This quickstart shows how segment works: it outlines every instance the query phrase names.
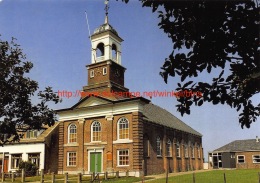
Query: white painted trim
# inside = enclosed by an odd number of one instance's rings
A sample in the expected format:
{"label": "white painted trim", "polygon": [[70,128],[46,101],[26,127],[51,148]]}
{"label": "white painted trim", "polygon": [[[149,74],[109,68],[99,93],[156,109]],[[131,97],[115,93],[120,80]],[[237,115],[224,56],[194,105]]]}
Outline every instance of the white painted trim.
{"label": "white painted trim", "polygon": [[69,144],[65,144],[62,146],[67,147],[76,147],[80,145],[77,143],[67,143]]}
{"label": "white painted trim", "polygon": [[115,141],[113,141],[113,144],[120,144],[133,143],[133,140],[127,139],[119,139]]}
{"label": "white painted trim", "polygon": [[256,155],[252,155],[252,163],[255,164],[260,164],[260,162],[254,162],[254,156],[259,156],[258,160],[259,158],[260,160],[260,154],[254,154]]}
{"label": "white painted trim", "polygon": [[[67,167],[77,167],[78,163],[78,155],[77,154],[79,154],[75,151],[68,151],[67,154],[67,162],[66,163]],[[69,165],[69,153],[76,153],[76,161],[76,165]]]}
{"label": "white painted trim", "polygon": [[[96,120],[93,120],[91,123],[91,128],[90,126],[91,130],[91,142],[96,143],[102,142],[100,141],[102,140],[98,141],[93,141],[93,124],[96,122],[98,122],[100,126],[101,129],[100,132],[102,135],[102,126],[100,122]],[[101,137],[100,136],[100,138],[101,138]]]}
{"label": "white painted trim", "polygon": [[[245,159],[245,155],[237,155],[237,164],[242,164],[246,163]],[[244,158],[244,162],[242,163],[238,162],[238,158],[239,156],[243,156]]]}
{"label": "white painted trim", "polygon": [[[68,134],[66,135],[68,135],[67,140],[68,144],[76,144],[78,139],[77,137],[78,131],[77,133],[78,128],[77,125],[78,124],[73,123],[69,124],[67,130]],[[74,142],[70,143],[70,127],[73,125],[77,126],[76,127],[76,142]]]}
{"label": "white painted trim", "polygon": [[[121,149],[117,149],[117,167],[129,167],[130,165],[130,152],[129,149]],[[129,159],[128,163],[129,163],[128,165],[119,165],[119,151],[126,151],[127,150],[128,152],[128,161]]]}
{"label": "white painted trim", "polygon": [[[130,124],[129,120],[125,117],[120,117],[117,122],[117,141],[124,140],[128,140],[130,135]],[[120,139],[119,136],[120,136],[119,133],[119,129],[120,131],[119,127],[119,123],[122,119],[126,119],[126,120],[128,124],[128,138],[124,139]]]}
{"label": "white painted trim", "polygon": [[[60,121],[64,121],[77,120],[81,118],[89,118],[105,116],[121,115],[134,112],[142,112],[143,110],[143,103],[142,105],[140,101],[128,101],[130,102],[119,103],[116,105],[98,105],[94,107],[86,107],[78,108],[75,110],[64,111],[58,112],[59,118]],[[82,106],[84,105],[82,104],[81,104]]]}

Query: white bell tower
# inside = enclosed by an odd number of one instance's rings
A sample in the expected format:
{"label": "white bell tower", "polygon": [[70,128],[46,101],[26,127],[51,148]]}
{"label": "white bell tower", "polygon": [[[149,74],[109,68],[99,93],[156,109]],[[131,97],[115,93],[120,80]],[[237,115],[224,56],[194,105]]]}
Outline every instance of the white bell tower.
{"label": "white bell tower", "polygon": [[106,9],[105,7],[106,12],[105,21],[101,26],[96,29],[95,28],[94,34],[91,35],[92,50],[91,57],[91,64],[110,60],[117,63],[117,64],[121,65],[121,43],[124,39],[120,38],[117,32],[108,22],[108,4],[106,4]]}

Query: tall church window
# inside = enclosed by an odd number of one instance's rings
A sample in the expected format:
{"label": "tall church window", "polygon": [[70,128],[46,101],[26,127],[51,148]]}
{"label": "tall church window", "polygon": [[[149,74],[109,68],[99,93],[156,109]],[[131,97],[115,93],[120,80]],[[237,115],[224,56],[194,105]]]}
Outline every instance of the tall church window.
{"label": "tall church window", "polygon": [[191,145],[191,157],[194,158],[195,158],[194,145]]}
{"label": "tall church window", "polygon": [[129,122],[126,118],[122,117],[124,118],[120,118],[118,122],[118,139],[129,139]]}
{"label": "tall church window", "polygon": [[176,145],[176,155],[177,157],[181,157],[180,146],[179,142],[177,142]]}
{"label": "tall church window", "polygon": [[101,126],[100,122],[96,121],[94,121],[91,126],[91,133],[92,137],[91,140],[94,141],[101,141]]}
{"label": "tall church window", "polygon": [[156,139],[156,148],[157,156],[162,156],[162,146],[160,137],[158,136]]}
{"label": "tall church window", "polygon": [[169,157],[173,156],[172,155],[172,144],[170,139],[169,138],[166,145],[167,155]]}
{"label": "tall church window", "polygon": [[70,126],[69,124],[68,131],[68,143],[76,143],[77,141],[77,126],[75,124],[71,124]]}

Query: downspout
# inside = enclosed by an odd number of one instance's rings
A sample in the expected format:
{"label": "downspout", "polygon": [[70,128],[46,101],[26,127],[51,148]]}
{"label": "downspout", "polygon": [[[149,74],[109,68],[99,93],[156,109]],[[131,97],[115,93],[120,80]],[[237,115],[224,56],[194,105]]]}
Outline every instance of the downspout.
{"label": "downspout", "polygon": [[3,151],[2,164],[2,176],[4,172],[4,159],[5,153]]}

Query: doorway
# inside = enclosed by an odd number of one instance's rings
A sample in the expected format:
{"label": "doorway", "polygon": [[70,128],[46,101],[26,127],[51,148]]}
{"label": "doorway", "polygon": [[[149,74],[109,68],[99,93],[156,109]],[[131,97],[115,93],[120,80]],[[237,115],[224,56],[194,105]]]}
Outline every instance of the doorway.
{"label": "doorway", "polygon": [[90,172],[101,172],[102,170],[102,153],[100,152],[90,152]]}

